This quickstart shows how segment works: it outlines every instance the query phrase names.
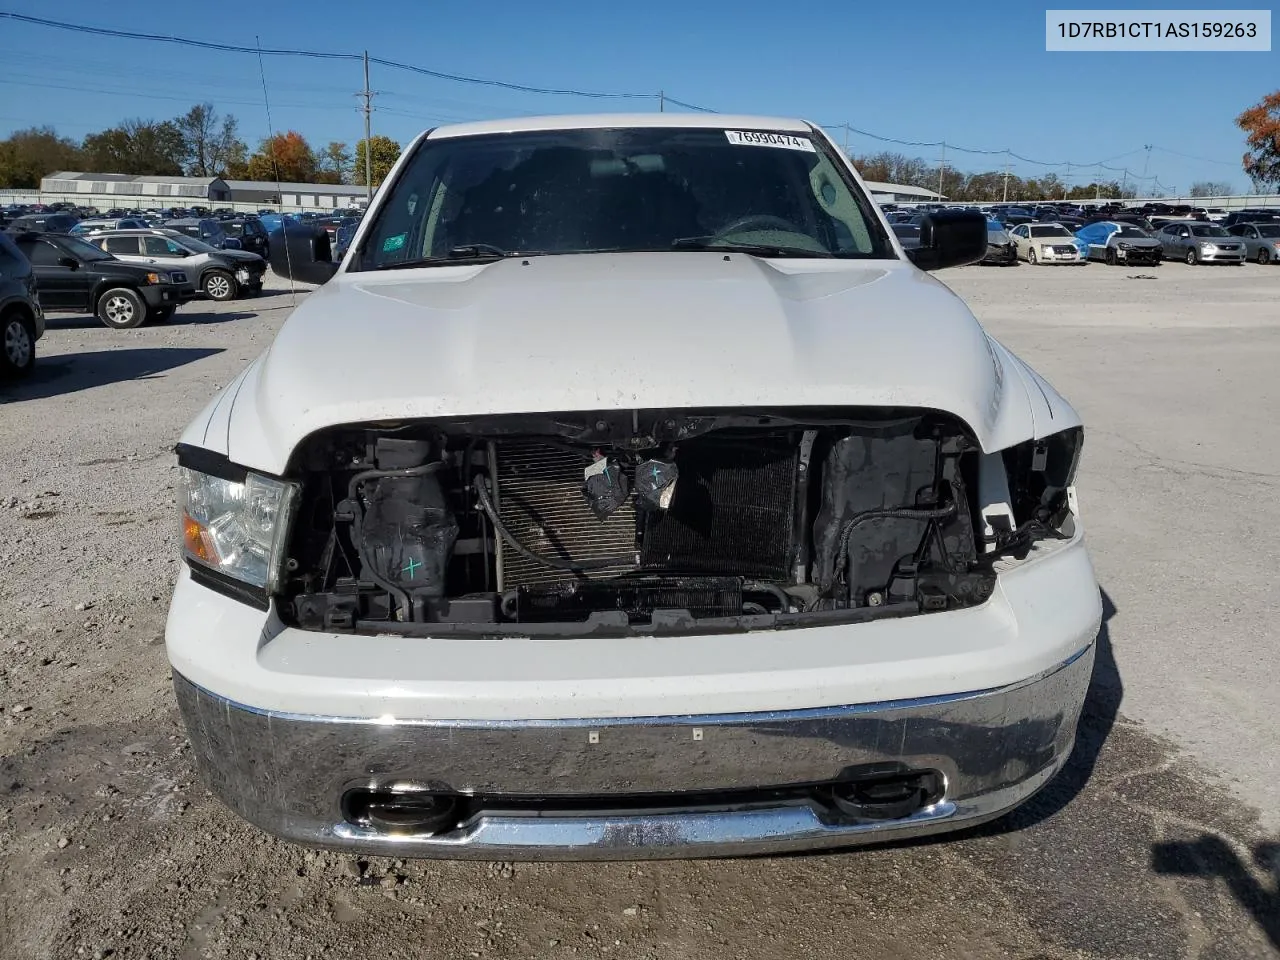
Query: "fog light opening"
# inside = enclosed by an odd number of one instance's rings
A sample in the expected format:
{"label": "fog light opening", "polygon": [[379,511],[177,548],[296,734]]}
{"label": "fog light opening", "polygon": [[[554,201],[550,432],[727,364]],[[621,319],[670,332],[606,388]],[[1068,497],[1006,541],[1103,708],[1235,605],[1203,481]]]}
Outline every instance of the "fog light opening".
{"label": "fog light opening", "polygon": [[459,824],[460,805],[458,796],[420,791],[400,792],[381,790],[358,789],[347,792],[342,804],[344,818],[354,825],[388,834],[411,835],[431,835],[449,832]]}

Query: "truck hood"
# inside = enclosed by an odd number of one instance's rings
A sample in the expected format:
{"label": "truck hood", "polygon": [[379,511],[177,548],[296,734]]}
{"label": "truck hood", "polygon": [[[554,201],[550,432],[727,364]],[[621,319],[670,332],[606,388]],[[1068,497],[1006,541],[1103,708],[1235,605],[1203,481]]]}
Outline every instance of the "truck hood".
{"label": "truck hood", "polygon": [[632,408],[834,406],[903,406],[944,410],[964,420],[987,451],[1079,424],[1074,411],[1043,381],[983,331],[962,301],[938,281],[902,261],[765,260],[741,254],[682,252],[543,256],[474,265],[339,274],[307,297],[281,329],[271,347],[213,401],[182,437],[183,442],[215,450],[248,467],[280,474],[297,442],[318,429],[345,423],[484,414]]}

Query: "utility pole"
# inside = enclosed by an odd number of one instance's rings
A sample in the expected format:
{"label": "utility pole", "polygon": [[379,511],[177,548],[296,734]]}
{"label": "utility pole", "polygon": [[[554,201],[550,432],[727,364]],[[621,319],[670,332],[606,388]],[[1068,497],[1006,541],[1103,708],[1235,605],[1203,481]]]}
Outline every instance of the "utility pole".
{"label": "utility pole", "polygon": [[665,95],[663,90],[659,90],[659,111],[664,113],[665,101]]}
{"label": "utility pole", "polygon": [[371,122],[372,102],[373,92],[370,88],[369,77],[369,62],[367,49],[363,56],[364,79],[364,89],[357,95],[363,98],[365,158],[366,194],[366,208],[372,203]]}
{"label": "utility pole", "polygon": [[1095,179],[1095,198],[1096,200],[1100,199],[1100,194],[1102,171],[1102,164],[1098,165],[1097,175]]}
{"label": "utility pole", "polygon": [[847,121],[843,124],[844,130],[843,148],[846,159],[849,159],[849,139],[850,127]]}
{"label": "utility pole", "polygon": [[1152,145],[1144,145],[1144,149],[1146,153],[1144,160],[1143,173],[1143,178],[1145,181],[1148,168],[1150,153],[1152,149]]}
{"label": "utility pole", "polygon": [[939,202],[942,198],[943,178],[945,168],[945,141],[941,143],[941,154],[939,170],[938,185],[938,192]]}
{"label": "utility pole", "polygon": [[1008,153],[1006,150],[1006,158],[1003,181],[1003,202],[1007,203],[1008,199],[1009,169],[1010,163],[1010,158]]}

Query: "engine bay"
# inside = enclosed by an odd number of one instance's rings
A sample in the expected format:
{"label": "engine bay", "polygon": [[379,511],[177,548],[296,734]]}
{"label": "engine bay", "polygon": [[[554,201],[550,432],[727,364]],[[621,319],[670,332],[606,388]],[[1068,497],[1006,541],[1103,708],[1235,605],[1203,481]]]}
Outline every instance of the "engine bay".
{"label": "engine bay", "polygon": [[961,608],[985,602],[995,586],[995,560],[1025,552],[1036,540],[1060,536],[1069,515],[1066,491],[1079,449],[1079,430],[985,458],[963,423],[945,414],[915,409],[790,409],[780,410],[635,410],[490,416],[340,427],[314,434],[296,451],[288,474],[302,486],[277,601],[284,622],[311,630],[444,635],[509,633],[539,635],[716,632],[807,626]]}

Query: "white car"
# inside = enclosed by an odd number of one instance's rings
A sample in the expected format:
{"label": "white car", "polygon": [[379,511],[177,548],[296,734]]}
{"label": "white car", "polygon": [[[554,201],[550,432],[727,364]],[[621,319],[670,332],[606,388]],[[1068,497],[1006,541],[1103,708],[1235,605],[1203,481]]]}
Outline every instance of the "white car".
{"label": "white car", "polygon": [[1026,223],[1014,227],[1010,232],[1016,246],[1018,258],[1033,264],[1042,263],[1086,263],[1087,259],[1079,250],[1072,232],[1060,223]]}
{"label": "white car", "polygon": [[271,344],[189,425],[178,446],[184,559],[165,631],[176,693],[204,780],[234,810],[263,829],[301,843],[387,855],[502,859],[703,856],[842,846],[954,830],[996,817],[1035,794],[1066,762],[1090,678],[1102,608],[1072,487],[1083,439],[1080,417],[1051,386],[984,331],[957,295],[921,271],[979,260],[988,246],[983,215],[940,211],[921,224],[921,245],[904,252],[841,151],[814,124],[758,117],[655,114],[516,119],[434,128],[405,149],[340,264],[325,261],[326,240],[295,225],[272,239],[273,267],[320,286],[292,313]]}

